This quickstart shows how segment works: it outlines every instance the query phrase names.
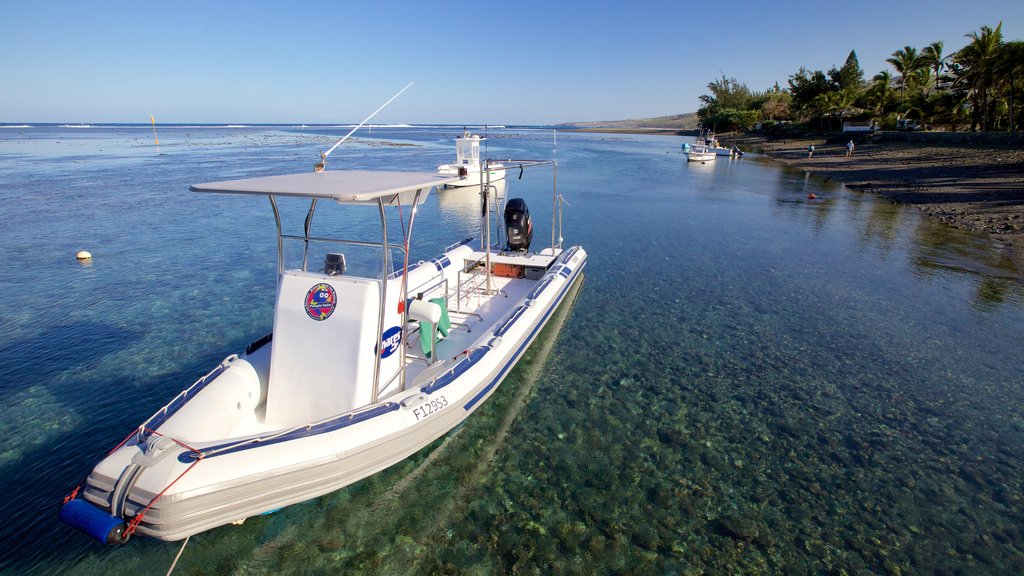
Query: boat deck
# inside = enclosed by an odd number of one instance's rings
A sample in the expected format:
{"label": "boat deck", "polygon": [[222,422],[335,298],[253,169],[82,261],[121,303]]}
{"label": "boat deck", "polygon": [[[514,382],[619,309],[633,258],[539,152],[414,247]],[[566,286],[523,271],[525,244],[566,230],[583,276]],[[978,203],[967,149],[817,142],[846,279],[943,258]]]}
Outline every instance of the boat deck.
{"label": "boat deck", "polygon": [[[483,331],[491,329],[507,314],[537,285],[539,278],[515,277],[491,274],[489,290],[485,268],[474,264],[482,263],[485,256],[484,252],[475,252],[466,257],[456,286],[450,287],[447,296],[449,317],[452,324],[449,334],[436,342],[434,346],[436,362],[432,362],[422,351],[421,339],[423,335],[416,322],[410,322],[406,329],[404,340],[406,348],[406,389],[413,387],[417,381],[423,381],[444,370],[445,362],[462,354],[482,335]],[[545,254],[524,253],[520,254],[490,254],[491,267],[500,272],[515,274],[525,271],[527,267],[545,271],[557,257]],[[402,389],[397,381],[382,391],[382,399]]]}

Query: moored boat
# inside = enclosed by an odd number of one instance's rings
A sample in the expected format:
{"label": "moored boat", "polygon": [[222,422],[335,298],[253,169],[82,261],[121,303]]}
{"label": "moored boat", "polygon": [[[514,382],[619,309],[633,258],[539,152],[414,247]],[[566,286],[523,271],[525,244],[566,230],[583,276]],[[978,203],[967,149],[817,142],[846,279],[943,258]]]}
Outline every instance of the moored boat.
{"label": "moored boat", "polygon": [[485,138],[465,131],[462,136],[456,137],[456,163],[440,165],[437,170],[440,174],[460,177],[458,179],[448,184],[447,187],[458,187],[479,186],[505,179],[505,170],[503,165],[499,163],[491,163],[487,170],[483,170],[480,153],[480,144]]}
{"label": "moored boat", "polygon": [[717,156],[714,151],[703,145],[696,145],[684,144],[682,148],[688,162],[692,162],[707,163],[715,160]]}
{"label": "moored boat", "polygon": [[[482,193],[481,239],[457,241],[432,260],[410,262],[416,210],[433,190],[459,178],[432,173],[323,170],[315,172],[192,185],[194,192],[268,196],[274,212],[278,253],[277,290],[272,332],[229,357],[165,405],[101,460],[64,502],[60,519],[105,543],[123,543],[134,533],[171,541],[329,493],[399,462],[457,426],[488,399],[562,302],[573,297],[581,283],[588,255],[580,245],[562,249],[561,198],[553,189],[551,245],[532,253],[533,224],[525,200],[512,198],[504,205],[504,223],[492,241],[490,197]],[[363,207],[380,217],[379,237],[359,240],[310,233],[319,208],[330,203]],[[284,233],[279,205],[309,202],[302,233]],[[545,166],[558,170],[554,162],[509,160],[504,163],[531,170]]]}

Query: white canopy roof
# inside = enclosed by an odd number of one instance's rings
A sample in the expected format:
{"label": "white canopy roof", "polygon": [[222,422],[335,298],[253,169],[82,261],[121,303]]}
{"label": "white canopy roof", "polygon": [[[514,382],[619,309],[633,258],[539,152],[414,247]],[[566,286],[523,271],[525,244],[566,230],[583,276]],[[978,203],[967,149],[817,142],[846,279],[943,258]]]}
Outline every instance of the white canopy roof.
{"label": "white canopy roof", "polygon": [[458,181],[459,176],[446,176],[431,172],[366,171],[362,170],[326,171],[252,178],[191,185],[190,190],[196,192],[289,196],[330,199],[343,204],[377,204],[378,197],[383,199],[385,205],[404,204],[411,204],[417,190],[425,190],[420,196],[421,203],[427,197],[430,188]]}

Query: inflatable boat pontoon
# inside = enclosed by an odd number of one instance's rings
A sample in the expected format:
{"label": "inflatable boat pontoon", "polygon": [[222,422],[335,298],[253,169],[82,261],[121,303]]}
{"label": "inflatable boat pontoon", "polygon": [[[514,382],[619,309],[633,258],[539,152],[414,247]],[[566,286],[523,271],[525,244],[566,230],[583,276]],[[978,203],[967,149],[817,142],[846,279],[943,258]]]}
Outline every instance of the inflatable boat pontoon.
{"label": "inflatable boat pontoon", "polygon": [[[491,241],[491,217],[481,217],[482,241],[462,240],[432,260],[409,264],[409,250],[417,208],[434,188],[453,183],[459,178],[427,172],[324,171],[192,185],[193,192],[268,196],[277,224],[278,281],[272,333],[253,342],[243,353],[229,357],[155,413],[98,464],[62,505],[60,519],[105,543],[123,543],[134,533],[171,541],[329,493],[399,462],[457,426],[494,392],[561,302],[579,287],[588,255],[580,246],[561,248],[561,197],[553,195],[552,244],[538,252],[529,252],[533,228],[525,203],[515,198],[504,206],[504,244]],[[318,204],[360,205],[379,214],[381,233],[373,240],[352,240],[310,234]],[[307,212],[302,234],[283,234],[280,204],[300,202]],[[351,270],[357,252],[371,252],[378,273],[360,276]],[[530,167],[547,165],[556,172],[555,162],[503,160],[505,166]],[[286,267],[286,245],[302,258],[296,267]],[[394,241],[394,218],[402,221],[402,241]],[[498,212],[483,191],[484,215]]]}

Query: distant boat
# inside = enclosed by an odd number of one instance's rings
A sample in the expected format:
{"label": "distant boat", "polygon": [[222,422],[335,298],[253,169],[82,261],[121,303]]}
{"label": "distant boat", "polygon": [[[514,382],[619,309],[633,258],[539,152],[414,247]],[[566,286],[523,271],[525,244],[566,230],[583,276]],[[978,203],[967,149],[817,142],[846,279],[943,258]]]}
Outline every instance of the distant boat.
{"label": "distant boat", "polygon": [[692,145],[688,143],[684,143],[682,147],[684,154],[687,158],[687,162],[695,162],[706,163],[715,160],[717,156],[716,152],[703,145]]}
{"label": "distant boat", "polygon": [[459,176],[459,180],[448,184],[449,187],[456,187],[479,186],[488,182],[494,182],[506,178],[503,164],[491,164],[487,172],[482,171],[479,147],[484,138],[466,131],[462,136],[456,138],[456,151],[457,155],[456,162],[452,164],[445,164],[438,167],[438,173],[448,176]]}
{"label": "distant boat", "polygon": [[714,133],[709,131],[703,137],[704,145],[708,151],[712,152],[718,156],[725,156],[729,157],[736,156],[741,156],[742,154],[735,146],[730,148],[722,146],[716,137]]}
{"label": "distant boat", "polygon": [[[65,500],[59,518],[105,544],[123,544],[133,533],[173,541],[335,491],[397,463],[455,428],[490,397],[563,302],[572,302],[583,281],[587,255],[582,246],[562,247],[561,197],[552,189],[551,245],[532,253],[533,225],[524,199],[511,199],[504,205],[504,247],[492,240],[490,217],[481,219],[481,239],[458,241],[433,260],[409,261],[415,211],[433,189],[459,179],[430,172],[323,171],[271,176],[193,185],[193,191],[270,197],[277,226],[277,295],[272,332],[250,344],[243,353],[229,357],[173,399],[114,448]],[[347,240],[329,232],[309,235],[317,199],[323,210],[336,203],[358,206],[381,215],[381,230],[367,239]],[[283,234],[278,199],[302,199],[310,203],[304,234]],[[397,244],[387,228],[387,209],[397,207],[405,241]],[[554,174],[555,162],[516,160],[519,169],[548,165]],[[349,271],[340,249],[348,250],[351,263],[368,259],[365,276],[357,264]],[[285,265],[285,243],[299,255],[293,268]]]}

